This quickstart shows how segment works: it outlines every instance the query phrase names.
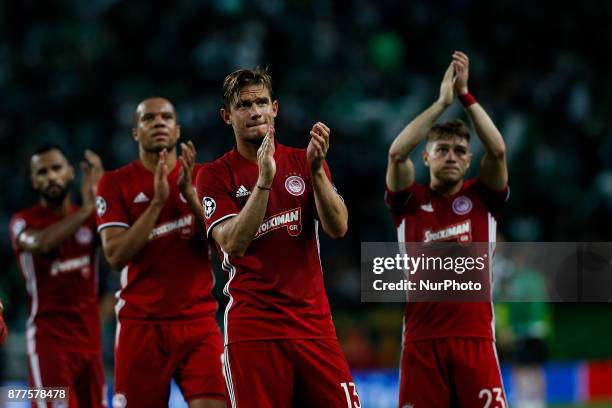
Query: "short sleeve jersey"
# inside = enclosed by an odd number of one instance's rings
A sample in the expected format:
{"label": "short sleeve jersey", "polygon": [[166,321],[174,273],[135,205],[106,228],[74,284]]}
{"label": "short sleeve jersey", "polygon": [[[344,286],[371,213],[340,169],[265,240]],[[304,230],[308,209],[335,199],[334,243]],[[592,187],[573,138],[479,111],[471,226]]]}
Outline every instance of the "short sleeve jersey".
{"label": "short sleeve jersey", "polygon": [[[455,241],[460,243],[481,242],[495,242],[497,220],[501,209],[508,196],[508,188],[498,192],[489,189],[477,179],[469,179],[464,182],[460,191],[449,197],[441,196],[426,186],[415,183],[408,189],[398,192],[387,191],[385,197],[387,205],[391,211],[400,242],[434,242]],[[409,341],[445,337],[475,337],[489,339],[494,339],[493,311],[491,302],[413,302],[406,305],[404,324],[404,341]]]}
{"label": "short sleeve jersey", "polygon": [[[263,221],[243,257],[237,258],[226,253],[217,245],[223,268],[230,278],[223,291],[230,298],[225,313],[225,343],[242,341],[289,338],[336,338],[325,290],[319,252],[318,223],[310,173],[305,150],[292,148],[277,143],[274,157],[277,168]],[[201,170],[196,181],[198,195],[204,208],[208,237],[212,236],[213,229],[221,222],[237,215],[245,205],[253,189],[257,188],[258,165],[247,160],[235,148]],[[329,169],[324,165],[329,178]]]}
{"label": "short sleeve jersey", "polygon": [[[178,188],[178,180],[180,172],[180,161],[168,176],[170,194],[145,245],[121,271],[121,289],[118,293],[119,301],[116,308],[120,320],[127,319],[135,321],[156,322],[189,321],[214,315],[218,306],[211,292],[214,282],[207,241],[202,234],[198,234],[196,219]],[[154,176],[139,160],[116,170],[105,173],[98,185],[97,198],[97,212],[98,232],[110,227],[130,228],[147,208],[154,196]],[[195,165],[194,174],[198,172],[201,165]]]}
{"label": "short sleeve jersey", "polygon": [[[97,287],[98,279],[95,226],[95,219],[93,213],[72,236],[62,242],[59,247],[45,254],[34,254],[21,250],[18,244],[19,235],[27,229],[43,230],[63,219],[41,204],[14,214],[10,223],[10,233],[13,247],[26,283],[30,313],[26,327],[26,337],[29,350],[66,350],[78,352],[100,352],[100,325]],[[77,211],[79,207],[71,206],[69,215]]]}

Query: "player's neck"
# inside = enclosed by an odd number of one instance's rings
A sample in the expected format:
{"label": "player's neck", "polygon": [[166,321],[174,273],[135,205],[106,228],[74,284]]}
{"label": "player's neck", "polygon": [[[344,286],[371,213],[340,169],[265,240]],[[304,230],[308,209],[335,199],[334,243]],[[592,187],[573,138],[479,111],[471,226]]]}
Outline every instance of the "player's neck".
{"label": "player's neck", "polygon": [[68,194],[61,203],[56,204],[49,202],[43,198],[41,198],[41,205],[46,208],[50,210],[55,216],[62,217],[68,215],[70,210],[71,202],[70,194]]}
{"label": "player's neck", "polygon": [[241,155],[248,160],[254,163],[257,163],[257,150],[259,149],[259,145],[252,143],[246,142],[241,140],[237,140],[237,149],[240,154]]}
{"label": "player's neck", "polygon": [[452,184],[446,184],[439,180],[432,178],[430,185],[430,189],[442,196],[452,196],[458,193],[461,189],[463,185],[463,178],[456,183]]}
{"label": "player's neck", "polygon": [[[159,157],[159,153],[155,152],[148,152],[141,148],[139,150],[139,158],[143,166],[148,170],[154,174],[158,161]],[[172,171],[176,165],[177,157],[176,147],[168,152],[167,159],[166,161],[169,171]]]}

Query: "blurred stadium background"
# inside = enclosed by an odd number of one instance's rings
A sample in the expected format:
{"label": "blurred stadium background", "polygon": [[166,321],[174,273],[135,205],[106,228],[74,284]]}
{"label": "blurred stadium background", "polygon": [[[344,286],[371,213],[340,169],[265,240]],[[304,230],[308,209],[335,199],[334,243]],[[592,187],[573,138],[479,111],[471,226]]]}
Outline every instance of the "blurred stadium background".
{"label": "blurred stadium background", "polygon": [[[326,283],[338,334],[357,379],[364,407],[395,407],[402,312],[401,304],[360,304],[359,258],[361,241],[392,241],[397,238],[383,200],[386,153],[390,142],[403,126],[437,97],[440,80],[454,49],[464,50],[471,58],[470,88],[497,123],[507,143],[512,195],[500,227],[506,241],[611,241],[612,216],[612,78],[605,58],[612,46],[612,1],[574,2],[568,6],[555,2],[455,0],[451,1],[331,0],[178,0],[172,3],[136,0],[60,0],[53,2],[0,0],[0,190],[0,294],[11,333],[8,344],[0,350],[0,382],[19,383],[28,378],[23,333],[27,312],[25,285],[11,251],[7,224],[12,213],[36,202],[28,180],[28,157],[40,142],[56,142],[65,147],[74,163],[88,147],[100,153],[108,170],[137,158],[136,144],[130,136],[131,114],[137,102],[151,95],[163,95],[175,102],[185,138],[196,142],[199,161],[210,161],[233,146],[233,134],[217,117],[223,76],[238,67],[270,66],[280,107],[276,137],[287,144],[306,147],[310,125],[319,119],[332,128],[329,162],[337,185],[350,208],[350,232],[344,240],[322,242]],[[507,389],[512,403],[520,376],[516,356],[524,337],[538,337],[545,345],[547,358],[541,369],[548,407],[612,407],[612,304],[528,304],[522,308],[506,303],[496,305],[498,344]],[[112,293],[118,288],[118,275],[103,267],[100,283],[107,382],[112,385],[114,317]],[[226,279],[217,267],[217,294],[223,308],[225,300],[220,290]],[[464,116],[457,102],[446,116]],[[421,181],[427,180],[423,166],[416,167]],[[171,406],[183,406],[179,396]]]}

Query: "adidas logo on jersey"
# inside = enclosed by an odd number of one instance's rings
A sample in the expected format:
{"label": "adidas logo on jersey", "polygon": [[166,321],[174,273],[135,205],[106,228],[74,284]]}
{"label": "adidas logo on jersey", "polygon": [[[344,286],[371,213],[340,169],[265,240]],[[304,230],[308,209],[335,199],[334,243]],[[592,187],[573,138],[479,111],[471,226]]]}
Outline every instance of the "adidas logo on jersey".
{"label": "adidas logo on jersey", "polygon": [[434,210],[431,203],[429,203],[421,205],[421,209],[426,212],[434,212]]}
{"label": "adidas logo on jersey", "polygon": [[149,200],[149,198],[142,192],[141,192],[134,198],[133,203],[139,203],[148,202]]}
{"label": "adidas logo on jersey", "polygon": [[237,190],[235,195],[236,197],[236,198],[248,196],[252,193],[248,190],[242,185],[241,184],[238,190]]}

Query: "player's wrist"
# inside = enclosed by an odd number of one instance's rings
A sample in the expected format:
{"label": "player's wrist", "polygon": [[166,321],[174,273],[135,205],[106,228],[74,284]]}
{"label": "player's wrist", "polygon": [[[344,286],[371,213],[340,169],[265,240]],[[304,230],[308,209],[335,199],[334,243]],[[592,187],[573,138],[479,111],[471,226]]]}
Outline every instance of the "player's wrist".
{"label": "player's wrist", "polygon": [[440,97],[434,102],[434,106],[438,105],[439,109],[444,110],[449,107],[452,103],[452,100],[447,100],[447,98]]}
{"label": "player's wrist", "polygon": [[325,172],[321,163],[317,164],[319,165],[312,165],[310,169],[311,171],[311,176],[316,177],[325,176]]}
{"label": "player's wrist", "polygon": [[151,200],[150,207],[151,207],[155,209],[160,210],[164,207],[166,199],[164,199],[159,197],[155,197]]}
{"label": "player's wrist", "polygon": [[85,219],[86,218],[90,216],[92,212],[96,209],[96,207],[95,203],[88,202],[84,202],[80,209],[79,210],[81,217]]}
{"label": "player's wrist", "polygon": [[477,100],[465,87],[466,91],[465,93],[459,93],[458,98],[462,104],[465,109],[466,109],[472,105],[477,103]]}
{"label": "player's wrist", "polygon": [[265,188],[266,189],[271,189],[271,187],[273,183],[273,177],[263,177],[261,176],[257,179],[256,186],[260,186]]}

